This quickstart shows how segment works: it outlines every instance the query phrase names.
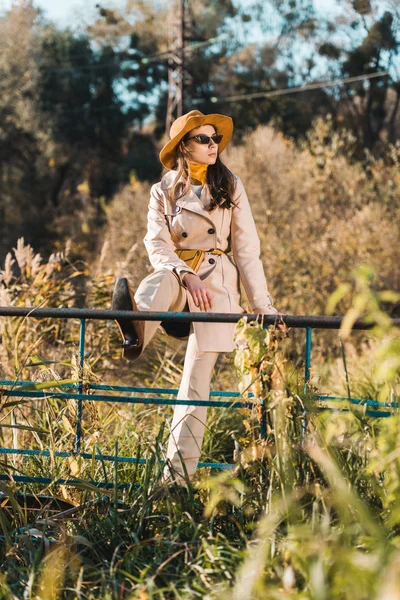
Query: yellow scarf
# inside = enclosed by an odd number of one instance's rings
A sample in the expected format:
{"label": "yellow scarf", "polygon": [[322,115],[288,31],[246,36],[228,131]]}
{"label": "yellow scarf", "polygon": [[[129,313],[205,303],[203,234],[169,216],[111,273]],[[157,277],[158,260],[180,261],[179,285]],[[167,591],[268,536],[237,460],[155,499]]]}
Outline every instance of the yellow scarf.
{"label": "yellow scarf", "polygon": [[193,162],[189,162],[189,172],[190,178],[192,183],[199,182],[203,185],[206,183],[207,175],[208,164],[197,163]]}

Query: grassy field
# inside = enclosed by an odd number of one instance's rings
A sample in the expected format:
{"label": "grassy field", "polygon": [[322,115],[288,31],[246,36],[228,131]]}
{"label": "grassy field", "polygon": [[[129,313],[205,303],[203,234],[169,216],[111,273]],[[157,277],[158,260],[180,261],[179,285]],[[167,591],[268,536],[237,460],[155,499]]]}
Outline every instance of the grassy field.
{"label": "grassy field", "polygon": [[[310,393],[300,392],[302,381],[293,378],[284,354],[288,340],[280,333],[243,322],[237,328],[238,349],[234,356],[237,382],[244,398],[254,393],[256,408],[251,412],[245,409],[211,409],[202,459],[233,462],[234,468],[220,471],[199,470],[194,482],[159,493],[169,409],[89,403],[84,418],[85,451],[113,452],[148,459],[143,465],[125,465],[80,459],[3,457],[2,467],[5,472],[109,482],[112,487],[96,489],[87,482],[77,486],[0,484],[4,495],[0,513],[2,535],[0,584],[3,598],[227,598],[394,599],[400,594],[398,525],[400,516],[398,498],[400,483],[399,416],[395,407],[390,418],[376,419],[367,417],[364,408],[345,403],[337,410],[320,412]],[[55,450],[73,448],[75,408],[54,397],[34,403],[24,398],[11,407],[6,394],[3,399],[2,444]],[[381,314],[381,323],[372,333],[378,351],[370,358],[375,382],[381,380],[381,400],[397,402],[398,333]],[[21,491],[63,499],[77,508],[73,515],[57,518],[45,508],[35,514],[27,508],[30,496],[21,501]],[[267,436],[260,440],[257,405],[263,400],[267,403]],[[180,375],[175,362],[158,367],[166,372],[172,385]],[[48,365],[41,365],[42,380],[56,372]],[[390,341],[390,351],[383,356],[380,350]],[[221,365],[216,375],[226,376],[226,366]],[[14,421],[6,418],[5,411],[13,409]],[[4,427],[12,422],[21,428],[12,430]]]}
{"label": "grassy field", "polygon": [[[219,471],[199,470],[194,481],[181,488],[160,491],[159,483],[172,408],[166,407],[87,402],[84,410],[82,450],[146,458],[145,465],[55,457],[54,451],[73,450],[76,403],[49,397],[39,401],[1,396],[0,443],[3,447],[49,449],[50,457],[1,456],[1,472],[109,482],[110,488],[95,489],[93,485],[28,485],[0,482],[0,598],[8,599],[214,599],[392,600],[400,596],[400,510],[400,418],[394,406],[390,418],[368,418],[363,407],[343,402],[337,410],[320,411],[312,395],[317,391],[397,403],[399,389],[400,351],[399,331],[389,322],[400,297],[389,290],[398,288],[399,148],[390,147],[384,161],[370,159],[367,167],[352,160],[350,136],[331,131],[329,122],[317,122],[306,146],[299,148],[267,128],[261,128],[226,156],[229,166],[243,178],[260,231],[265,266],[276,305],[289,314],[347,314],[341,332],[319,332],[314,339],[311,386],[304,392],[304,332],[290,331],[288,336],[243,323],[237,327],[238,349],[233,356],[220,355],[211,385],[214,390],[240,389],[243,399],[253,392],[256,406],[252,412],[246,409],[210,409],[201,460],[233,463],[233,468]],[[149,186],[132,179],[132,185],[117,195],[107,210],[107,225],[92,256],[73,261],[79,242],[70,244],[44,261],[21,239],[0,271],[0,305],[108,307],[115,275],[128,274],[134,286],[149,270],[142,243]],[[0,318],[1,378],[33,380],[38,387],[78,378],[78,322]],[[146,354],[133,366],[120,360],[118,333],[113,323],[88,323],[84,381],[157,387],[177,387],[181,376],[185,345],[159,334]],[[76,508],[73,513],[56,519],[53,511],[28,511],[28,502],[35,502],[30,494],[52,496]],[[351,324],[358,315],[375,321],[377,326],[368,333],[350,333]],[[259,439],[259,402],[267,404],[267,438]],[[249,166],[246,161],[249,151],[253,159]]]}

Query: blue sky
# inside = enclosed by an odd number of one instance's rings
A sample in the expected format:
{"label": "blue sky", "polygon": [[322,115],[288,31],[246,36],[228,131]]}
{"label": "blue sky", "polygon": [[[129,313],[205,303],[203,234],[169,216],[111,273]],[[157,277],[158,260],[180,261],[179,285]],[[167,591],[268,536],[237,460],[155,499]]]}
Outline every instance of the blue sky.
{"label": "blue sky", "polygon": [[[92,22],[96,16],[96,10],[95,6],[98,2],[103,6],[109,8],[115,7],[123,8],[127,0],[34,0],[33,3],[44,11],[46,17],[60,26],[75,26]],[[8,10],[15,0],[0,0],[0,11]]]}
{"label": "blue sky", "polygon": [[[34,4],[38,7],[44,10],[46,17],[51,20],[62,26],[74,26],[82,23],[82,21],[89,22],[93,20],[96,14],[95,5],[100,2],[98,0],[34,0]],[[125,5],[125,0],[100,0],[101,5],[109,7],[113,6],[122,7]],[[14,0],[0,0],[0,10],[4,11],[10,8]]]}
{"label": "blue sky", "polygon": [[[92,21],[96,15],[95,5],[98,3],[105,7],[110,8],[114,7],[121,8],[125,7],[126,0],[34,0],[34,4],[44,10],[47,18],[62,26],[74,26]],[[336,0],[314,0],[315,7],[324,12],[334,10]],[[9,9],[15,0],[0,0],[0,13]],[[238,0],[238,4],[245,5],[247,0]]]}

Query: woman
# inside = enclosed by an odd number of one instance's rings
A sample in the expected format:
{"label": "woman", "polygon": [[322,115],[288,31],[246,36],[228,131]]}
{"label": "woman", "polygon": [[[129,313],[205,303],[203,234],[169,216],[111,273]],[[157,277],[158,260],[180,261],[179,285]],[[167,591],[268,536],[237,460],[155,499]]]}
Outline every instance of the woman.
{"label": "woman", "polygon": [[[160,161],[168,170],[159,183],[152,186],[148,215],[148,227],[144,242],[155,271],[141,282],[134,296],[129,289],[127,278],[118,278],[114,290],[112,308],[116,310],[175,311],[237,313],[243,312],[240,302],[239,277],[242,282],[253,312],[265,314],[278,314],[272,303],[260,258],[260,244],[251,210],[243,184],[220,160],[220,155],[230,141],[234,129],[231,117],[217,114],[204,115],[196,109],[175,120],[170,131],[170,140],[160,152]],[[211,376],[219,352],[232,352],[235,347],[233,339],[235,324],[192,323],[188,331],[177,330],[166,323],[162,325],[166,331],[178,337],[189,336],[182,378],[177,398],[181,400],[208,400]],[[207,407],[175,406],[168,446],[164,480],[178,481],[186,475],[191,478],[195,472],[201,451]],[[143,351],[161,323],[153,321],[119,321],[119,328],[124,339],[123,354],[126,359],[136,359]]]}

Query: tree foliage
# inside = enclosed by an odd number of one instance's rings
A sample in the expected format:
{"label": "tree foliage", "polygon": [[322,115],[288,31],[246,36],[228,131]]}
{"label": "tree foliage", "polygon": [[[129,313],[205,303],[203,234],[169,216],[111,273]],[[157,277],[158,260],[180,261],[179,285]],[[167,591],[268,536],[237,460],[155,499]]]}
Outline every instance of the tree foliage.
{"label": "tree foliage", "polygon": [[[20,235],[40,249],[73,232],[79,244],[93,248],[105,215],[103,208],[122,186],[133,179],[156,181],[162,172],[156,154],[164,138],[168,88],[168,54],[172,4],[163,0],[129,0],[122,11],[99,4],[96,22],[78,31],[58,28],[46,22],[29,0],[25,0],[0,18],[1,51],[0,60],[0,256],[4,256]],[[399,49],[399,8],[396,2],[388,0],[383,4],[373,0],[340,0],[332,13],[319,11],[312,0],[251,0],[244,5],[230,0],[188,1],[185,16],[185,69],[184,110],[225,113],[233,116],[237,141],[260,124],[269,124],[297,142],[305,139],[315,117],[330,114],[334,129],[344,125],[355,137],[355,157],[363,159],[365,149],[376,156],[385,155],[387,142],[396,143],[399,127],[400,84],[396,72]],[[389,76],[291,93],[289,88],[321,80],[363,76],[388,71]]]}

